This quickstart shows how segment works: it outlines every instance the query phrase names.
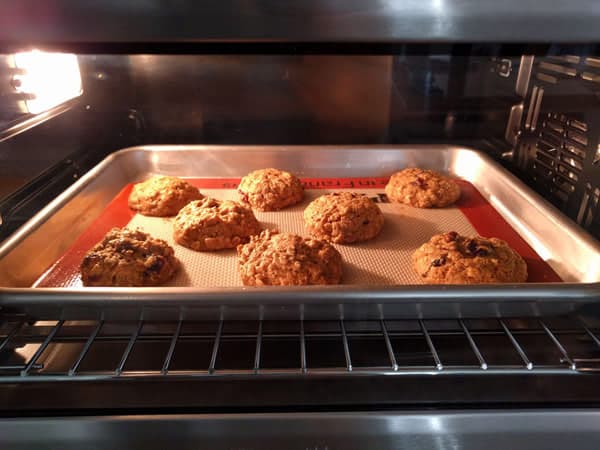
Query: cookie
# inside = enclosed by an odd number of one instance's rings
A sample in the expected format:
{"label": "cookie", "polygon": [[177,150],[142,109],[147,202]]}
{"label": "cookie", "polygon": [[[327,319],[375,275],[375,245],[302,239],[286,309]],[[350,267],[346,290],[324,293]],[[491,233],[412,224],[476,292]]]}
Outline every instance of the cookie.
{"label": "cookie", "polygon": [[475,237],[471,238],[459,235],[455,231],[433,236],[430,241],[422,245],[413,255],[413,267],[420,277],[428,283],[439,284],[468,284],[491,283],[521,283],[527,280],[527,266],[523,258],[504,241],[496,238]]}
{"label": "cookie", "polygon": [[339,192],[321,196],[311,202],[304,212],[305,225],[309,233],[316,238],[328,240],[335,243],[350,243],[368,240],[374,238],[380,233],[384,223],[384,216],[376,203],[364,195],[350,192]]}
{"label": "cookie", "polygon": [[308,239],[292,234],[281,234],[265,229],[260,235],[252,237],[249,243],[238,246],[238,268],[243,284],[249,286],[265,286],[276,285],[280,286],[337,284],[341,281],[342,273],[342,258],[340,254],[332,245],[325,241],[313,239]]}
{"label": "cookie", "polygon": [[197,251],[210,251],[223,249],[234,248],[239,244],[247,242],[251,236],[260,233],[260,225],[250,208],[233,201],[227,200],[223,201],[207,197],[201,200],[192,201],[180,210],[174,220],[174,240],[179,244]]}
{"label": "cookie", "polygon": [[304,194],[303,186],[298,178],[294,175],[288,172],[270,168],[253,171],[241,179],[238,189],[242,202],[248,204],[253,208],[260,211],[273,211],[282,209],[302,201]]}
{"label": "cookie", "polygon": [[153,238],[148,234],[138,230],[133,230],[113,228],[102,240],[86,253],[80,266],[81,276],[84,286],[109,286],[130,287],[153,286],[160,285],[172,278],[180,265],[174,254],[174,250],[164,240]]}
{"label": "cookie", "polygon": [[443,175],[433,171],[416,168],[408,168],[392,175],[385,189],[386,194],[389,200],[393,202],[402,203],[421,208],[445,207],[454,203],[460,198],[460,188],[456,182],[449,178]]}
{"label": "cookie", "polygon": [[177,214],[181,208],[193,200],[198,200],[204,197],[198,190],[198,189],[187,182],[179,178],[170,176],[155,176],[143,182],[134,185],[128,201],[129,207],[146,216],[173,216]]}

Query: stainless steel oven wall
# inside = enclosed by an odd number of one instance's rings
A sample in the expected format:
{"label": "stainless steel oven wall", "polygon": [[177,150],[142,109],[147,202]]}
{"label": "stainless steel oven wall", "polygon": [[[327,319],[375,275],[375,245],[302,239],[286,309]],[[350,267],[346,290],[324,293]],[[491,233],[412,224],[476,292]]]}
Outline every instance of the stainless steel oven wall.
{"label": "stainless steel oven wall", "polygon": [[[114,66],[112,71],[127,70],[131,93],[123,85],[118,98],[130,98],[131,104],[128,115],[142,143],[269,144],[305,144],[456,143],[476,146],[499,160],[596,237],[600,237],[600,154],[598,148],[599,120],[597,47],[593,45],[549,45],[541,55],[520,54],[527,48],[519,45],[456,44],[433,46],[429,49],[412,45],[397,48],[395,54],[378,56],[332,55],[135,55],[128,57],[123,67]],[[534,118],[541,123],[537,128],[530,126]],[[551,132],[559,135],[552,140]]]}
{"label": "stainless steel oven wall", "polygon": [[128,73],[129,86],[124,84],[100,100],[105,102],[130,101],[130,112],[140,130],[144,144],[172,143],[235,144],[368,144],[422,142],[474,141],[482,138],[503,140],[510,107],[517,97],[514,91],[520,55],[495,56],[507,51],[501,46],[446,45],[429,49],[406,45],[395,54],[374,56],[352,55],[133,55],[126,57],[112,57],[122,65],[114,64],[105,74],[106,80],[120,71]]}
{"label": "stainless steel oven wall", "polygon": [[391,56],[331,56],[315,55],[293,56],[270,56],[134,55],[129,57],[128,65],[134,90],[134,108],[145,128],[145,142],[226,143],[323,143],[382,143],[386,141],[389,119],[391,71]]}
{"label": "stainless steel oven wall", "polygon": [[474,45],[455,45],[440,49],[433,48],[431,54],[414,54],[412,48],[408,47],[405,54],[396,55],[393,60],[391,122],[390,129],[391,141],[395,143],[406,142],[459,141],[463,143],[474,143],[481,149],[481,141],[487,141],[487,148],[497,156],[511,148],[511,143],[504,138],[511,106],[520,100],[515,88],[519,77],[521,56],[516,50],[506,46]]}
{"label": "stainless steel oven wall", "polygon": [[0,55],[0,130],[7,127],[26,112],[21,97],[16,91],[13,80],[14,69],[12,67],[10,55]]}
{"label": "stainless steel oven wall", "polygon": [[[378,55],[232,55],[157,54],[79,55],[84,93],[65,113],[0,144],[0,241],[105,156],[122,147],[144,144],[356,144],[453,143],[466,144],[490,153],[589,231],[600,230],[600,202],[598,140],[597,68],[592,64],[595,46],[565,47],[548,45],[546,56],[521,55],[525,47],[490,44],[457,44],[426,47],[413,45],[396,46],[393,53]],[[566,135],[557,148],[538,148],[538,130],[532,130],[529,123],[538,104],[540,88],[545,89],[539,124],[550,128],[554,119],[547,114],[561,115],[588,128],[583,131],[574,128],[558,132],[575,134],[579,142]],[[562,67],[556,59],[569,49],[580,62]],[[568,151],[578,146],[584,146],[582,154]]]}
{"label": "stainless steel oven wall", "polygon": [[[432,47],[430,53],[418,53],[418,48],[407,46],[405,51],[394,56],[392,66],[392,90],[390,131],[392,143],[444,141],[477,142],[477,147],[481,147],[480,142],[487,143],[486,147],[498,158],[509,157],[520,135],[523,100],[530,93],[529,82],[532,75],[532,65],[536,57],[521,53],[528,51],[526,46],[464,44],[440,47]],[[520,106],[519,115],[514,114],[513,108]]]}
{"label": "stainless steel oven wall", "polygon": [[554,410],[541,409],[524,411],[470,410],[379,412],[234,414],[143,415],[133,416],[23,418],[11,419],[0,422],[0,444],[15,450],[33,449],[46,447],[74,450],[89,448],[101,450],[120,448],[141,448],[148,450],[171,448],[193,449],[202,448],[221,450],[236,448],[254,449],[275,448],[362,450],[368,448],[394,449],[409,448],[416,450],[430,449],[491,450],[529,450],[536,447],[551,450],[574,448],[581,450],[595,450],[600,437],[597,426],[600,414],[597,410],[558,409]]}
{"label": "stainless steel oven wall", "polygon": [[[28,113],[14,87],[10,85],[12,71],[7,62],[9,55],[0,55],[0,155],[0,242],[8,236],[36,212],[53,199],[106,155],[123,145],[128,145],[136,134],[123,128],[130,124],[126,119],[129,101],[124,97],[109,97],[109,93],[115,91],[115,85],[127,86],[123,79],[127,72],[110,70],[113,64],[121,65],[117,58],[108,57],[82,56],[78,58],[82,75],[83,95],[45,112],[35,115]],[[103,74],[111,72],[111,79],[104,79]],[[111,101],[98,101],[107,96]]]}
{"label": "stainless steel oven wall", "polygon": [[[127,106],[127,118],[134,129],[135,144],[364,144],[466,141],[470,143],[483,139],[502,143],[503,151],[511,147],[503,140],[511,105],[518,101],[514,89],[519,67],[520,54],[503,55],[509,50],[499,45],[444,45],[429,49],[415,46],[398,47],[396,53],[375,56],[349,55],[124,55],[104,59],[111,64],[104,69],[96,62],[95,89],[105,93],[97,98],[102,105],[95,109],[107,110],[117,105]],[[108,89],[102,86],[115,77],[125,81]]]}
{"label": "stainless steel oven wall", "polygon": [[[401,99],[409,97],[409,93],[392,87],[392,56],[329,55],[79,55],[78,59],[82,75],[83,95],[51,119],[0,142],[0,172],[3,187],[0,193],[0,240],[4,239],[33,214],[106,155],[120,148],[138,144],[176,143],[185,144],[378,144],[390,142],[391,91]],[[417,119],[427,124],[427,116],[416,110]],[[413,72],[427,70],[415,64],[407,64]],[[411,73],[413,79],[426,79],[427,74]],[[396,126],[414,128],[414,123],[407,122]],[[433,135],[425,125],[422,137]],[[9,107],[6,96],[0,100]],[[429,95],[418,91],[414,95]]]}
{"label": "stainless steel oven wall", "polygon": [[67,111],[62,115],[17,136],[0,143],[0,242],[42,206],[50,201],[62,190],[78,178],[81,172],[70,156],[80,148],[83,130],[77,126],[72,126],[77,113],[73,111]]}
{"label": "stainless steel oven wall", "polygon": [[55,0],[42,8],[38,0],[21,0],[17,2],[3,2],[0,12],[0,44],[7,46],[23,43],[43,43],[61,48],[76,46],[87,48],[130,46],[174,46],[224,44],[222,48],[231,47],[232,43],[294,43],[453,42],[548,42],[553,41],[582,42],[598,40],[597,25],[600,18],[596,0],[574,0],[570,2],[540,2],[536,0],[507,0],[500,2],[473,0],[452,1],[328,0],[224,0],[208,4],[201,2],[146,0],[129,1]]}

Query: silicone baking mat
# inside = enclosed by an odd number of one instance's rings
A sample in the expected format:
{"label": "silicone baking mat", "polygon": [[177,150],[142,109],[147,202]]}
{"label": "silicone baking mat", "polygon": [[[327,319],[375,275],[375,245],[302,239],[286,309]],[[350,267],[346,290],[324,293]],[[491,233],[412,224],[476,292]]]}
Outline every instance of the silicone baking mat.
{"label": "silicone baking mat", "polygon": [[[303,223],[303,211],[312,199],[329,192],[348,190],[364,193],[377,202],[385,217],[385,225],[380,235],[371,241],[347,245],[336,245],[344,260],[343,284],[370,285],[403,285],[424,283],[412,270],[411,254],[434,234],[453,231],[466,235],[494,236],[503,239],[524,257],[527,262],[530,282],[552,282],[561,281],[559,277],[486,201],[471,183],[460,180],[461,198],[453,207],[434,209],[421,209],[389,202],[383,191],[388,178],[353,178],[349,179],[303,179],[306,193],[303,203],[275,212],[254,212],[263,227],[307,236]],[[91,248],[113,227],[139,228],[155,237],[166,240],[175,250],[175,254],[182,264],[181,270],[166,286],[227,287],[243,286],[236,268],[236,250],[226,250],[215,252],[197,252],[176,244],[172,238],[172,218],[145,217],[129,209],[126,202],[133,185],[129,184],[123,189],[89,228],[75,242],[59,260],[46,271],[33,286],[40,287],[81,287],[79,265],[85,253]],[[236,189],[239,179],[187,179],[205,195],[221,199],[239,199]]]}

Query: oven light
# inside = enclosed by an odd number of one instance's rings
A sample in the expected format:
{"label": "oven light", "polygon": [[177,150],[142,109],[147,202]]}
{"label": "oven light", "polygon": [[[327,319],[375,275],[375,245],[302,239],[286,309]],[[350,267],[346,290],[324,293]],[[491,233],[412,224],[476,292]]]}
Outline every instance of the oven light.
{"label": "oven light", "polygon": [[76,55],[63,53],[51,53],[34,50],[13,55],[15,69],[16,69],[12,84],[19,93],[25,94],[25,103],[29,113],[36,114],[46,111],[82,94],[81,76]]}

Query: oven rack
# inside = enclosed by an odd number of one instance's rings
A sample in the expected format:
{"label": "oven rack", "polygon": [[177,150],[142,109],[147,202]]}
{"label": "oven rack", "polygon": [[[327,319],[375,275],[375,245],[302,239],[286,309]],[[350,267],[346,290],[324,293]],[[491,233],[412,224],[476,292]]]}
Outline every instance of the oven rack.
{"label": "oven rack", "polygon": [[600,370],[600,327],[576,318],[510,319],[395,320],[281,321],[236,321],[232,320],[159,322],[145,320],[121,322],[100,320],[94,321],[29,321],[25,315],[5,316],[0,329],[0,382],[16,382],[72,380],[95,380],[134,377],[218,377],[227,376],[260,377],[276,376],[299,377],[318,375],[350,376],[371,375],[394,375],[578,374]]}

